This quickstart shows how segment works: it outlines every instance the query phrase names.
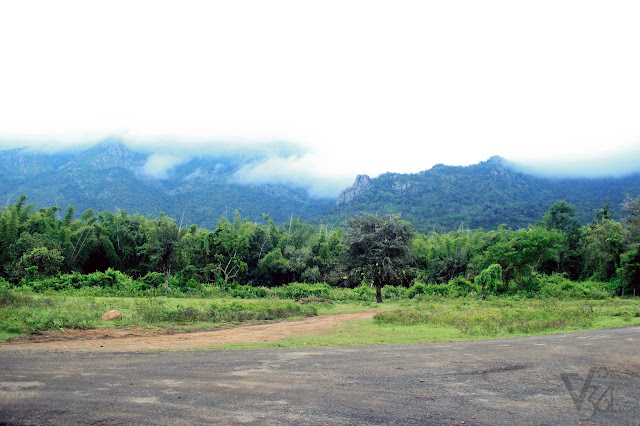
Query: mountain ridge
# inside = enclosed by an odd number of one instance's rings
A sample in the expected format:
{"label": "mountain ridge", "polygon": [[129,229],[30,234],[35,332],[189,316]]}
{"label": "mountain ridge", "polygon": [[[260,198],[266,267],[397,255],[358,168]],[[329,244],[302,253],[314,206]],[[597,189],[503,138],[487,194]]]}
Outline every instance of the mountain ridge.
{"label": "mountain ridge", "polygon": [[400,213],[420,231],[445,231],[462,227],[492,229],[503,223],[512,228],[525,227],[540,220],[545,211],[558,199],[563,199],[576,206],[576,216],[584,225],[590,221],[594,212],[609,203],[620,217],[620,205],[628,194],[633,197],[640,195],[640,173],[620,178],[555,178],[538,176],[518,170],[515,165],[498,156],[469,166],[451,166],[439,164],[417,173],[407,174],[388,172],[372,178],[366,175],[358,175],[353,184],[331,199],[313,199],[305,189],[283,185],[238,183],[233,176],[245,162],[238,156],[197,156],[169,168],[165,179],[153,177],[144,171],[151,154],[138,152],[117,141],[108,141],[78,152],[39,153],[25,149],[0,150],[0,199],[15,199],[22,193],[39,206],[58,205],[63,208],[74,204],[78,212],[91,208],[95,210],[109,210],[122,209],[143,214],[158,215],[161,211],[173,217],[183,217],[190,223],[213,228],[221,216],[231,216],[235,210],[252,220],[259,220],[264,212],[277,222],[288,221],[292,215],[316,223],[339,225],[346,219],[364,212],[375,214]]}
{"label": "mountain ridge", "polygon": [[429,169],[414,174],[386,173],[368,180],[363,189],[361,177],[342,193],[350,196],[348,202],[344,196],[323,218],[336,217],[340,220],[365,212],[376,214],[402,213],[404,219],[411,221],[418,230],[425,232],[432,230],[445,231],[461,228],[495,228],[503,223],[512,228],[519,228],[538,222],[551,204],[561,198],[576,206],[576,216],[584,224],[590,222],[595,211],[610,203],[619,219],[621,212],[621,205],[627,196],[636,197],[640,195],[640,172],[619,178],[556,178],[539,176],[518,170],[517,166],[498,156],[494,156],[487,160],[468,166],[449,166],[438,164]]}

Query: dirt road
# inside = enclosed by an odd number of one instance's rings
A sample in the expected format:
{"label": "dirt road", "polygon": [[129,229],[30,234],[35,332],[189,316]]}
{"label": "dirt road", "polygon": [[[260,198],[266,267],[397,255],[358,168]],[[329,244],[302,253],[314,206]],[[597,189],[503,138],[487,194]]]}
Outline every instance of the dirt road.
{"label": "dirt road", "polygon": [[43,350],[0,350],[0,424],[239,424],[243,423],[282,424],[579,424],[615,424],[636,425],[640,424],[640,327],[541,336],[439,344],[293,350],[90,353]]}
{"label": "dirt road", "polygon": [[347,321],[371,318],[383,310],[370,310],[350,313],[331,315],[324,315],[296,320],[233,327],[212,331],[176,334],[154,335],[138,335],[134,332],[117,328],[67,332],[65,336],[58,332],[56,340],[49,340],[42,342],[21,342],[0,345],[0,350],[80,350],[86,352],[125,352],[151,350],[177,350],[234,343],[271,342],[293,335],[308,335],[325,333]]}

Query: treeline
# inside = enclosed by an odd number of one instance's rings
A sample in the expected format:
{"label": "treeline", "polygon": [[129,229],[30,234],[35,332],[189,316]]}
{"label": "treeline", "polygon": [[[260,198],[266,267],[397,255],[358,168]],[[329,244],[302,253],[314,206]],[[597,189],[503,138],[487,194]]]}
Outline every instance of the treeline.
{"label": "treeline", "polygon": [[[157,219],[123,211],[83,212],[77,218],[73,207],[63,212],[56,206],[35,210],[23,195],[15,204],[4,207],[0,213],[0,277],[17,286],[56,276],[86,274],[111,269],[119,271],[139,281],[180,288],[197,283],[273,287],[295,282],[326,283],[332,286],[356,287],[371,280],[364,270],[349,262],[349,227],[315,226],[295,218],[279,226],[265,214],[263,223],[252,222],[237,213],[232,220],[222,217],[213,231],[193,225],[187,227],[164,215]],[[608,206],[598,211],[590,225],[581,226],[571,205],[563,201],[554,203],[539,223],[523,229],[511,230],[504,226],[492,231],[462,229],[447,233],[411,234],[407,261],[389,284],[408,287],[417,283],[441,285],[453,282],[463,285],[470,283],[493,265],[501,266],[501,291],[538,291],[541,277],[561,275],[571,280],[609,282],[612,288],[640,289],[640,198],[628,200],[625,205],[626,217],[622,222],[615,221]]]}

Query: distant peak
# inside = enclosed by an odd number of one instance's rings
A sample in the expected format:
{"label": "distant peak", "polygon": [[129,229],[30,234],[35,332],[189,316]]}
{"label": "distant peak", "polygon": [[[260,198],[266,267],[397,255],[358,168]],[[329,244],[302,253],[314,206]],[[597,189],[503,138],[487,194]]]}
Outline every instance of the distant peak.
{"label": "distant peak", "polygon": [[363,174],[361,175],[357,175],[356,180],[355,178],[354,186],[360,184],[369,184],[371,180],[371,179],[367,174]]}
{"label": "distant peak", "polygon": [[372,184],[371,179],[367,174],[363,174],[361,175],[357,175],[354,184],[340,193],[337,201],[337,205],[348,204],[355,198],[363,194],[368,191]]}

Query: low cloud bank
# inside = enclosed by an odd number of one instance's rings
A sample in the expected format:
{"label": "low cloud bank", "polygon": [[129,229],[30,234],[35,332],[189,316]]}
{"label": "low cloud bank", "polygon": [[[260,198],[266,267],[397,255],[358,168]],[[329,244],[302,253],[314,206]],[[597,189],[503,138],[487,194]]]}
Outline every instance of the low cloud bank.
{"label": "low cloud bank", "polygon": [[[143,175],[158,179],[168,179],[175,168],[195,158],[219,158],[226,164],[232,164],[230,181],[243,184],[277,184],[306,189],[312,197],[333,198],[352,183],[356,175],[366,173],[373,177],[383,171],[410,173],[429,169],[431,165],[446,160],[441,153],[428,158],[407,150],[396,153],[388,146],[356,151],[348,146],[341,150],[329,149],[320,149],[285,141],[243,140],[205,140],[164,137],[153,139],[141,139],[126,135],[87,142],[66,143],[53,140],[0,142],[0,150],[26,146],[30,151],[49,152],[76,151],[86,149],[96,144],[122,143],[134,151],[148,154],[147,162],[140,171]],[[527,156],[516,158],[506,157],[507,163],[518,170],[526,173],[555,178],[588,177],[619,177],[640,172],[640,142],[637,147],[613,150],[602,149],[595,153],[576,153],[571,156],[555,154],[551,152],[541,153],[535,157]],[[449,154],[446,164],[473,164],[472,158],[457,158]],[[187,179],[195,179],[204,174],[204,170],[197,169]],[[485,155],[477,151],[472,157]],[[486,156],[474,162],[486,160]]]}
{"label": "low cloud bank", "polygon": [[353,178],[349,173],[328,174],[322,164],[323,160],[318,156],[310,153],[305,155],[279,156],[270,156],[264,159],[246,164],[240,167],[233,176],[233,181],[248,184],[262,184],[266,183],[277,184],[306,188],[310,196],[320,198],[331,198],[335,197],[352,182]]}
{"label": "low cloud bank", "polygon": [[541,176],[557,178],[591,178],[614,177],[622,177],[640,172],[640,147],[629,150],[604,152],[586,155],[578,153],[573,157],[552,157],[541,159],[507,159],[508,163],[519,170],[524,172]]}

